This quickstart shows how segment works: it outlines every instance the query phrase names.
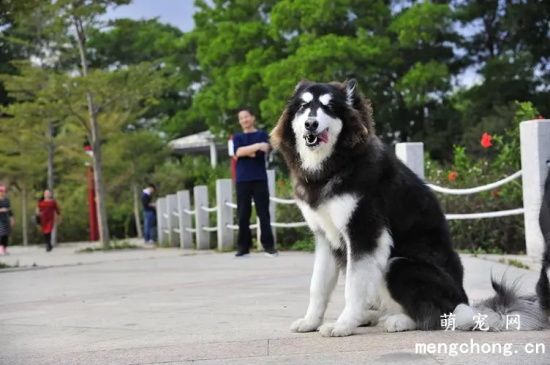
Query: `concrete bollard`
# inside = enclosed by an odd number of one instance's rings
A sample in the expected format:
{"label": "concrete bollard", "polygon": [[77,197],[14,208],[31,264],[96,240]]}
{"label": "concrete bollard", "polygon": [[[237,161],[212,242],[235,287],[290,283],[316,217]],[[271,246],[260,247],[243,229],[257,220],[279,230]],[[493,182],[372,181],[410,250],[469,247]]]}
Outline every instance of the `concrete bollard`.
{"label": "concrete bollard", "polygon": [[219,250],[230,250],[234,248],[234,233],[231,229],[227,228],[227,224],[233,224],[233,218],[234,216],[232,208],[226,205],[226,203],[232,203],[233,199],[232,194],[232,179],[220,179],[216,181],[216,187],[217,215],[217,244]]}
{"label": "concrete bollard", "polygon": [[170,246],[177,246],[179,241],[179,226],[177,204],[177,194],[171,194],[166,197],[167,204],[167,214],[168,214],[167,218],[168,240]]}
{"label": "concrete bollard", "polygon": [[395,152],[398,158],[418,176],[419,176],[423,181],[425,177],[424,172],[424,152],[423,143],[419,142],[408,142],[404,143],[397,143],[395,146]]}
{"label": "concrete bollard", "polygon": [[177,195],[177,202],[178,210],[179,214],[178,219],[180,233],[179,238],[180,238],[179,242],[180,248],[185,249],[193,249],[193,233],[188,230],[192,228],[192,216],[188,214],[184,211],[188,211],[191,209],[190,202],[190,194],[188,190],[183,191],[178,191],[176,195]]}
{"label": "concrete bollard", "polygon": [[200,186],[195,186],[193,190],[194,200],[196,237],[197,249],[210,249],[210,232],[204,231],[202,227],[208,227],[210,219],[209,218],[209,213],[200,207],[208,207],[208,191],[206,186],[202,185]]}
{"label": "concrete bollard", "polygon": [[550,160],[550,120],[546,119],[540,119],[521,122],[520,127],[521,157],[524,213],[526,244],[527,255],[539,259],[542,257],[544,246],[544,241],[539,224],[539,213],[543,196],[545,179],[548,171],[546,161]]}
{"label": "concrete bollard", "polygon": [[165,231],[166,227],[164,215],[165,213],[166,200],[164,197],[158,199],[156,208],[157,212],[157,232],[158,243],[161,244],[165,243],[167,241]]}

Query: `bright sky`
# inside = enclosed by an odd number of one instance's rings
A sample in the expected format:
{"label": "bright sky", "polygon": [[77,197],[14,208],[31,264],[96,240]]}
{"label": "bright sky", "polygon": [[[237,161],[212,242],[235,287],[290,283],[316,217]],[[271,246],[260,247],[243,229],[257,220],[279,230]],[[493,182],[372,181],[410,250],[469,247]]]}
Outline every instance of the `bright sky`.
{"label": "bright sky", "polygon": [[105,17],[107,19],[126,18],[137,19],[148,19],[158,17],[161,22],[170,24],[181,29],[183,31],[189,31],[194,27],[193,14],[195,11],[193,0],[134,0],[128,5],[120,6],[113,9],[109,9]]}

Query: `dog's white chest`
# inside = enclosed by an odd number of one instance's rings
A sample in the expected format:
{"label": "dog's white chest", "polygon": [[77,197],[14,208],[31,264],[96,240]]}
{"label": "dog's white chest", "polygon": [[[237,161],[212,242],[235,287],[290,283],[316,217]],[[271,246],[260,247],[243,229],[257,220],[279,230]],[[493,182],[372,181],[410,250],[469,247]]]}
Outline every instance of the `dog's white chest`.
{"label": "dog's white chest", "polygon": [[346,194],[334,197],[324,202],[315,209],[311,208],[308,204],[298,199],[297,204],[310,228],[314,231],[322,231],[331,244],[332,247],[336,249],[342,246],[343,242],[342,238],[347,234],[347,225],[357,205],[358,200],[353,194]]}

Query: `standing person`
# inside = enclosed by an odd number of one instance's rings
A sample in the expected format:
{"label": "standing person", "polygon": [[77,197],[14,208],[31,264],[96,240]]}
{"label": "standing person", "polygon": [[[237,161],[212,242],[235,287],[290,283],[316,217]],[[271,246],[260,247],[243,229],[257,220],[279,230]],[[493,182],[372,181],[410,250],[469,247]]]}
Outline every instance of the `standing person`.
{"label": "standing person", "polygon": [[4,255],[8,254],[7,249],[9,237],[11,233],[11,229],[15,223],[9,200],[7,197],[7,190],[4,185],[0,185],[0,255]]}
{"label": "standing person", "polygon": [[43,234],[46,247],[46,251],[49,252],[53,249],[52,242],[52,233],[59,222],[60,211],[56,201],[53,197],[53,193],[50,189],[46,189],[43,194],[43,198],[38,202],[37,212],[40,217],[40,227]]}
{"label": "standing person", "polygon": [[252,244],[252,235],[249,227],[251,212],[251,202],[254,198],[257,215],[260,221],[261,235],[260,239],[266,255],[273,257],[278,255],[274,247],[274,239],[270,224],[269,201],[269,193],[266,168],[266,154],[270,149],[268,134],[264,131],[255,128],[255,114],[249,108],[241,108],[238,114],[239,123],[243,132],[236,134],[233,138],[234,156],[237,160],[236,169],[236,181],[238,222],[239,226],[238,239],[238,250],[235,256],[240,257],[248,255]]}
{"label": "standing person", "polygon": [[141,199],[144,212],[144,237],[145,243],[150,244],[155,244],[157,239],[156,238],[156,226],[157,222],[156,213],[156,206],[152,199],[152,197],[156,189],[155,185],[149,183],[143,191]]}

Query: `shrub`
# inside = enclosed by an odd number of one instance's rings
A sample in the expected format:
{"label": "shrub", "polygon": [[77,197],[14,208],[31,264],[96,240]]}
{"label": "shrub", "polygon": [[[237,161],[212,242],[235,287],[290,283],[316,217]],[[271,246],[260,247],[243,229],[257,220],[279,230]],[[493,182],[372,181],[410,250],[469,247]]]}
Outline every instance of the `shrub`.
{"label": "shrub", "polygon": [[[480,143],[484,149],[478,156],[468,154],[465,148],[461,146],[454,146],[452,165],[446,167],[426,157],[426,179],[435,184],[455,188],[473,187],[490,183],[501,179],[512,174],[521,169],[519,131],[519,123],[524,120],[535,118],[538,114],[536,110],[531,103],[515,103],[515,114],[510,123],[511,127],[501,135],[488,133],[481,137]],[[507,217],[470,220],[455,220],[448,222],[456,248],[473,251],[519,253],[523,252],[525,245],[523,215],[516,215]],[[522,191],[521,180],[515,180],[494,190],[465,196],[437,194],[446,213],[468,213],[494,211],[518,208],[522,206]]]}

